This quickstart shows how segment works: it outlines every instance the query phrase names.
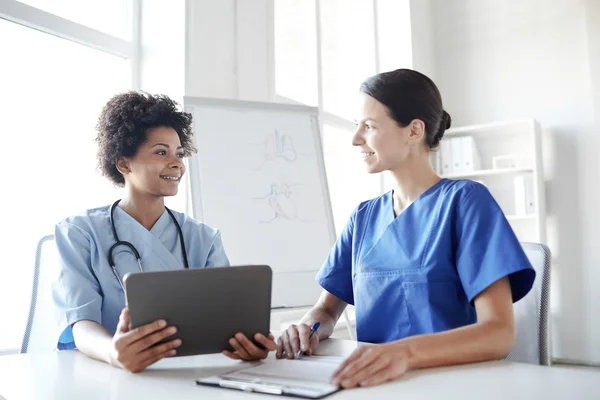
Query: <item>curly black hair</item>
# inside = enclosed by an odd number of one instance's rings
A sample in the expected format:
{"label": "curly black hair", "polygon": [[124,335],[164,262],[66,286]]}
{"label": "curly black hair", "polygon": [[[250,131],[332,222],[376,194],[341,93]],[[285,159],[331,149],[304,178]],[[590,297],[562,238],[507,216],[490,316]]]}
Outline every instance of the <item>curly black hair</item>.
{"label": "curly black hair", "polygon": [[134,157],[139,148],[147,139],[146,133],[150,129],[160,127],[168,127],[174,129],[178,135],[186,157],[191,155],[197,151],[193,143],[192,120],[192,114],[178,110],[179,104],[165,95],[153,95],[145,92],[129,91],[129,92],[117,94],[109,100],[102,110],[96,126],[97,136],[95,140],[98,145],[98,167],[102,174],[118,186],[122,187],[125,183],[124,177],[116,168],[117,161],[122,157]]}

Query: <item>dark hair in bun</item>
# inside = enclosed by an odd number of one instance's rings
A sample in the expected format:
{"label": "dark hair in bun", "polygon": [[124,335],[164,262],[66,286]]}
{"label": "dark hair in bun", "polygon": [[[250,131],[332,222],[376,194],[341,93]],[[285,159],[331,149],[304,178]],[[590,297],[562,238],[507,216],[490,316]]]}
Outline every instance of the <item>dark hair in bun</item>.
{"label": "dark hair in bun", "polygon": [[451,127],[451,117],[443,108],[440,92],[432,80],[423,74],[409,69],[398,69],[393,71],[381,73],[369,78],[362,83],[360,91],[374,98],[387,107],[393,119],[402,127],[408,126],[412,120],[419,119],[425,123],[425,141],[430,150],[437,148],[446,130]]}

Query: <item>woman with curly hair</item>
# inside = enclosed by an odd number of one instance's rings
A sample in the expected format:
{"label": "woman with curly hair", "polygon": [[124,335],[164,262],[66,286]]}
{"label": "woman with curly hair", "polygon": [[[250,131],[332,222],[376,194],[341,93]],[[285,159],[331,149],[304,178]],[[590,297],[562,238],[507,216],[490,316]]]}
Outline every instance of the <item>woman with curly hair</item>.
{"label": "woman with curly hair", "polygon": [[[178,110],[177,103],[165,96],[134,92],[129,92],[113,96],[102,110],[97,125],[98,162],[101,173],[116,185],[125,189],[124,197],[113,204],[89,210],[59,222],[55,229],[55,238],[61,261],[59,277],[53,286],[53,299],[59,313],[62,331],[58,343],[58,349],[78,349],[88,356],[134,372],[141,371],[162,358],[174,355],[182,342],[178,339],[153,346],[175,333],[177,329],[158,321],[130,331],[122,280],[126,273],[195,267],[229,266],[229,261],[224,250],[220,231],[164,206],[164,196],[175,196],[185,169],[184,158],[195,152],[190,114]],[[230,339],[235,353],[225,352],[231,358],[248,360],[265,358],[268,351],[277,348],[272,339],[259,334],[254,338],[267,349],[261,350],[245,337]],[[118,241],[131,243],[135,249],[127,245],[112,246]]]}

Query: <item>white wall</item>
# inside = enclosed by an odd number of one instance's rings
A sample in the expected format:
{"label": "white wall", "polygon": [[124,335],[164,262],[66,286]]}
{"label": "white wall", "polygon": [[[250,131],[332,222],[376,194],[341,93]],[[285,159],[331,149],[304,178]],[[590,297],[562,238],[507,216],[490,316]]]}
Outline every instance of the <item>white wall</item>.
{"label": "white wall", "polygon": [[187,0],[186,36],[185,96],[219,97],[224,98],[237,98],[237,92],[235,33],[235,0],[222,0],[218,1],[204,0]]}
{"label": "white wall", "polygon": [[596,132],[600,132],[600,127],[597,126],[600,124],[600,42],[600,1],[594,0],[586,0],[586,16],[587,42],[590,61],[590,67],[592,83],[592,92],[594,107],[594,113],[596,125]]}
{"label": "white wall", "polygon": [[273,26],[271,19],[272,8],[269,0],[238,1],[234,0],[187,0],[187,17],[185,96],[210,97],[262,101],[272,101],[271,68],[272,51],[270,46]]}
{"label": "white wall", "polygon": [[432,6],[432,0],[410,0],[411,27],[412,35],[412,68],[426,75],[436,81],[435,65],[436,49],[436,44],[434,38],[434,32]]}
{"label": "white wall", "polygon": [[413,30],[413,48],[416,40],[428,47],[414,52],[426,55],[420,58],[415,57],[415,68],[433,70],[447,109],[452,116],[454,126],[525,117],[536,117],[547,131],[545,138],[545,161],[548,220],[548,239],[554,258],[552,279],[553,357],[600,364],[600,315],[596,308],[600,301],[600,228],[600,172],[597,156],[600,143],[600,2],[593,0],[525,0],[517,2],[500,0],[431,0],[430,11],[420,4],[421,23],[432,26],[434,41],[428,43],[427,34]]}

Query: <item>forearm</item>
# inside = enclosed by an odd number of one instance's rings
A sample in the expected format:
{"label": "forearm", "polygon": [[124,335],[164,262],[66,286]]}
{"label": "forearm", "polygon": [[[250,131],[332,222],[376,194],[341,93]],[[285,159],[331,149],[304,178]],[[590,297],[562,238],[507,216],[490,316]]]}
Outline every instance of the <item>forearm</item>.
{"label": "forearm", "polygon": [[110,363],[110,353],[112,345],[112,335],[101,325],[94,321],[84,320],[74,324],[73,329],[73,334],[76,345],[79,351],[91,358],[108,363]]}
{"label": "forearm", "polygon": [[403,339],[391,344],[395,348],[404,353],[408,358],[408,365],[410,369],[425,368],[485,361],[505,358],[513,348],[515,335],[514,327],[501,321],[487,321],[435,334],[416,336]]}

